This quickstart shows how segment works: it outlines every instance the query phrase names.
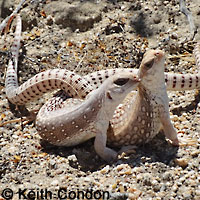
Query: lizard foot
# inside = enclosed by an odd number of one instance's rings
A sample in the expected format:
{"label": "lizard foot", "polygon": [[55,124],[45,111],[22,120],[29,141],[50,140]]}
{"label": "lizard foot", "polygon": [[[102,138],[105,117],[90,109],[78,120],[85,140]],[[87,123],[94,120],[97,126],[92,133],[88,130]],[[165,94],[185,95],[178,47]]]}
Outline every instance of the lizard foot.
{"label": "lizard foot", "polygon": [[118,156],[117,152],[116,152],[113,150],[107,147],[106,146],[104,151],[100,153],[101,152],[98,153],[101,158],[103,158],[106,162],[110,163],[116,160],[117,158],[117,154]]}
{"label": "lizard foot", "polygon": [[167,140],[171,145],[176,146],[191,146],[197,144],[197,140],[190,138],[182,137],[178,135],[178,137],[176,139],[172,140],[167,139]]}
{"label": "lizard foot", "polygon": [[125,146],[121,148],[118,152],[118,156],[120,159],[125,157],[126,156],[127,156],[131,154],[135,154],[136,153],[135,149],[138,147],[134,145],[127,145],[129,146]]}

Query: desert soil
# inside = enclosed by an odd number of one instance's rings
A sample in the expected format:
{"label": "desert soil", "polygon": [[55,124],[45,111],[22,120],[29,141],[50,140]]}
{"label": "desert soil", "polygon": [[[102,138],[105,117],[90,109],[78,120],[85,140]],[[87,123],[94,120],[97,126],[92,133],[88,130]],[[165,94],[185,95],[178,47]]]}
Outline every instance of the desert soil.
{"label": "desert soil", "polygon": [[[175,148],[170,145],[165,141],[164,134],[161,132],[149,143],[139,147],[129,155],[125,155],[113,163],[108,164],[99,158],[95,152],[92,140],[78,146],[68,148],[49,146],[42,143],[33,122],[29,123],[22,127],[20,122],[6,124],[0,128],[0,199],[4,199],[5,195],[9,195],[9,191],[5,192],[6,187],[14,191],[13,199],[18,199],[24,197],[31,199],[45,199],[41,191],[49,190],[48,199],[68,199],[78,199],[78,193],[83,190],[86,199],[103,199],[103,193],[106,200],[109,192],[110,199],[148,199],[164,200],[179,199],[196,200],[200,199],[200,108],[199,93],[196,89],[192,91],[168,92],[170,100],[170,113],[174,125],[180,135],[185,135],[196,140],[196,144],[191,146]],[[200,0],[187,0],[186,5],[192,15],[197,31],[193,34],[186,16],[180,11],[179,0],[154,0],[150,1],[142,0],[87,0],[30,0],[25,3],[19,12],[23,22],[22,39],[22,46],[20,50],[19,69],[19,80],[20,84],[42,71],[54,68],[62,68],[84,74],[103,69],[125,67],[138,68],[144,52],[151,48],[158,48],[166,51],[166,72],[187,73],[198,73],[199,69],[196,65],[192,53],[194,46],[200,39],[199,27],[200,17]],[[8,62],[10,49],[13,39],[15,24],[14,20],[6,36],[2,32],[0,39],[0,124],[17,118],[10,111],[4,89],[6,67]],[[20,0],[0,0],[0,21],[6,18],[18,4]],[[38,100],[27,105],[30,110],[39,108],[53,94],[46,94]],[[19,193],[20,189],[26,191]],[[80,195],[79,199],[83,199]]]}

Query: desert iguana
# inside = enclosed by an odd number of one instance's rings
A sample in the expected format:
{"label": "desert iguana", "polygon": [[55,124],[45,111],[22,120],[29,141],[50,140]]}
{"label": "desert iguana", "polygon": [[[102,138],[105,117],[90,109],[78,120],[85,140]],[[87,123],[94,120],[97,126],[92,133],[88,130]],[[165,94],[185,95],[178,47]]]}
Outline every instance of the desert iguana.
{"label": "desert iguana", "polygon": [[[177,139],[177,134],[171,122],[169,114],[169,102],[166,90],[166,82],[169,90],[188,90],[200,88],[199,74],[197,75],[188,74],[184,75],[180,74],[164,74],[164,53],[159,50],[151,50],[146,52],[142,61],[138,74],[139,78],[141,78],[141,82],[137,93],[133,92],[129,94],[127,98],[116,109],[108,131],[108,140],[112,145],[119,146],[134,144],[134,145],[148,142],[158,133],[161,127],[163,127],[166,138],[170,140],[173,145],[177,145],[187,143],[193,143],[193,140],[185,140],[182,138]],[[94,88],[98,88],[106,78],[112,75],[123,72],[131,72],[133,69],[111,69],[95,72],[84,77]],[[195,48],[194,53],[196,58],[196,62],[199,66],[199,43]]]}
{"label": "desert iguana", "polygon": [[[87,140],[93,137],[95,137],[94,147],[99,156],[105,160],[110,161],[117,157],[117,153],[113,150],[107,147],[106,148],[107,135],[107,131],[110,119],[112,118],[114,111],[117,106],[132,90],[136,89],[140,81],[136,76],[129,72],[125,73],[119,73],[116,75],[109,77],[98,89],[91,91],[89,84],[77,74],[66,70],[61,70],[55,69],[35,76],[34,78],[30,79],[19,87],[17,79],[17,63],[19,43],[19,38],[21,27],[21,21],[19,17],[17,17],[18,22],[16,29],[16,36],[12,50],[12,54],[14,58],[14,63],[11,59],[9,62],[6,78],[6,93],[10,102],[18,105],[22,105],[41,95],[45,91],[52,90],[64,85],[62,89],[70,95],[69,97],[73,97],[73,95],[77,93],[82,99],[87,95],[86,100],[76,99],[72,99],[66,100],[66,96],[62,102],[58,101],[54,101],[54,99],[62,97],[59,91],[56,96],[42,106],[36,118],[36,128],[43,139],[53,144],[63,146],[70,146],[78,144]],[[51,79],[51,73],[56,75],[54,79]],[[79,82],[81,83],[81,87],[79,87]]]}
{"label": "desert iguana", "polygon": [[[141,65],[139,73],[143,80],[139,88],[138,94],[135,101],[135,97],[132,92],[124,103],[117,108],[114,116],[111,122],[111,127],[112,127],[108,133],[108,139],[115,145],[119,146],[125,144],[135,144],[150,140],[159,130],[161,122],[163,123],[166,135],[170,140],[171,138],[173,145],[178,143],[176,136],[176,133],[169,119],[168,100],[166,93],[164,81],[167,82],[168,89],[178,90],[193,89],[199,88],[199,75],[195,75],[189,74],[185,75],[167,74],[164,75],[163,52],[157,50],[155,51],[151,51],[146,54]],[[106,70],[93,73],[83,78],[73,73],[69,76],[61,74],[70,72],[66,70],[64,71],[57,69],[40,73],[19,87],[17,83],[16,70],[12,67],[12,63],[10,60],[6,81],[6,93],[9,99],[12,103],[20,105],[32,100],[35,97],[52,89],[59,88],[64,90],[73,97],[84,97],[92,90],[99,87],[103,82],[106,79],[113,74],[121,72],[129,72],[136,74],[138,70],[128,69],[120,69]],[[63,104],[63,99],[62,101],[58,95],[55,99],[49,101],[51,102],[48,106],[53,110]],[[114,133],[115,127],[128,130],[128,126],[133,133],[139,133],[139,137],[137,134],[123,134],[122,132]],[[145,70],[145,66],[152,62],[152,66],[149,68],[149,72],[153,71],[157,72],[157,76],[151,73],[148,73],[148,69]],[[160,77],[161,84],[159,90],[155,90],[157,83],[157,77]],[[19,42],[19,33],[15,40],[14,47],[17,47]],[[71,78],[76,77],[73,82],[76,85],[72,86]],[[149,87],[149,83],[154,80],[153,87]],[[136,108],[140,106],[141,113]],[[129,123],[123,124],[128,119]],[[138,106],[134,107],[134,101]],[[135,117],[131,120],[129,116]],[[134,115],[135,109],[138,112]],[[157,70],[156,66],[161,66]],[[147,130],[152,130],[149,132],[144,132]],[[13,55],[14,59],[16,56],[14,53]],[[158,73],[161,71],[162,76]],[[172,132],[168,133],[170,129]],[[19,30],[19,24],[17,30]],[[166,124],[171,126],[166,126]]]}
{"label": "desert iguana", "polygon": [[[77,99],[69,99],[70,103],[66,100],[64,104],[60,105],[52,104],[52,100],[43,105],[38,114],[36,118],[36,127],[39,133],[43,139],[55,145],[62,146],[73,146],[81,143],[93,137],[95,137],[94,147],[99,156],[108,162],[116,158],[117,153],[111,149],[106,147],[107,135],[107,131],[109,124],[109,122],[113,115],[115,109],[119,104],[126,96],[126,95],[137,87],[140,81],[131,73],[119,73],[119,74],[112,76],[105,81],[99,88],[93,91],[87,96],[85,100]],[[51,107],[55,105],[54,109]]]}

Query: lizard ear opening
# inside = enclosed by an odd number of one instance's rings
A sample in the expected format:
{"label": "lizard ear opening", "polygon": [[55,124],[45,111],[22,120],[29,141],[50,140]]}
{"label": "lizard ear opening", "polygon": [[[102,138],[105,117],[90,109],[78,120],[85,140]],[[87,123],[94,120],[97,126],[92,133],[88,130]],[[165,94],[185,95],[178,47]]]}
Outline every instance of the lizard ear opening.
{"label": "lizard ear opening", "polygon": [[108,99],[112,100],[112,98],[109,91],[108,93],[107,91],[106,96],[107,94]]}
{"label": "lizard ear opening", "polygon": [[119,86],[122,86],[126,84],[129,80],[129,78],[118,78],[118,79],[114,81],[114,85],[115,84]]}

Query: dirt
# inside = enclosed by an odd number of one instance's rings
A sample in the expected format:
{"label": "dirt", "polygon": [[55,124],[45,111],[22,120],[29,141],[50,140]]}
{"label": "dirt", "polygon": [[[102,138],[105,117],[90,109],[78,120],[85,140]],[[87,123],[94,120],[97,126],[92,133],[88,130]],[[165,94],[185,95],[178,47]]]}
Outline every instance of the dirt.
{"label": "dirt", "polygon": [[[200,105],[197,91],[184,91],[182,92],[169,92],[171,116],[174,124],[180,134],[185,134],[196,139],[198,143],[193,146],[176,148],[169,145],[165,140],[162,132],[148,144],[137,148],[135,153],[126,156],[113,163],[107,164],[96,155],[93,145],[93,140],[77,146],[69,148],[47,146],[41,142],[41,138],[36,131],[34,123],[30,123],[22,127],[20,122],[7,124],[0,128],[0,200],[5,196],[5,189],[10,187],[14,192],[13,200],[24,196],[34,199],[42,199],[41,190],[49,190],[48,199],[59,199],[58,192],[66,197],[73,199],[72,190],[77,195],[79,190],[85,192],[92,189],[93,199],[98,199],[97,191],[108,191],[111,199],[200,199],[199,179],[200,175],[200,142],[199,135]],[[20,84],[41,71],[54,68],[64,68],[80,74],[87,74],[94,71],[103,69],[125,67],[138,68],[144,52],[151,48],[158,48],[166,51],[166,72],[187,73],[198,73],[198,67],[195,63],[192,53],[194,46],[200,39],[199,29],[200,9],[200,0],[185,1],[193,17],[195,28],[195,35],[191,30],[187,17],[180,11],[179,0],[163,1],[128,0],[124,1],[111,0],[107,1],[103,0],[77,1],[64,0],[60,1],[46,0],[32,0],[26,2],[19,12],[23,22],[22,41],[22,46],[20,50],[19,69],[19,80]],[[14,20],[6,36],[2,33],[0,39],[0,101],[1,119],[0,124],[16,118],[10,111],[6,97],[4,85],[6,69],[15,28]],[[0,16],[1,21],[10,14],[18,4],[20,0],[10,0],[6,1],[0,0],[1,9]],[[27,105],[29,109],[38,109],[53,94],[48,94],[38,100]],[[36,197],[26,196],[32,192]],[[18,191],[26,189],[23,194]],[[54,193],[53,198],[50,192]]]}

